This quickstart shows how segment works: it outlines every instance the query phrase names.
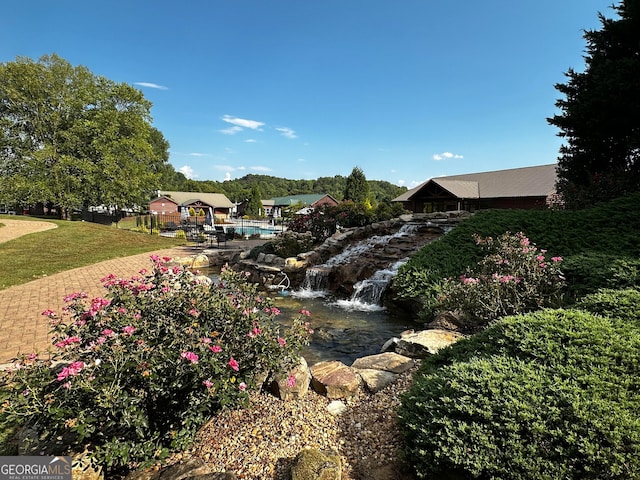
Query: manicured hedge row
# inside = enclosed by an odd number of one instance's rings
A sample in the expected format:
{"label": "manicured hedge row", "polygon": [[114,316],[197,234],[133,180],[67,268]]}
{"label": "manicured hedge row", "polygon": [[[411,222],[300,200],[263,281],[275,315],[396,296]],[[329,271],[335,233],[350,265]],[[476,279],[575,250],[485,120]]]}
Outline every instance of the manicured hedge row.
{"label": "manicured hedge row", "polygon": [[640,334],[637,325],[640,297],[636,290],[620,293],[604,292],[581,301],[581,308],[596,310],[598,314],[576,310],[546,310],[522,316],[505,318],[483,332],[457,343],[424,362],[412,388],[403,398],[399,414],[406,441],[406,451],[420,478],[462,478],[547,479],[570,478],[593,479],[627,479],[640,478]]}

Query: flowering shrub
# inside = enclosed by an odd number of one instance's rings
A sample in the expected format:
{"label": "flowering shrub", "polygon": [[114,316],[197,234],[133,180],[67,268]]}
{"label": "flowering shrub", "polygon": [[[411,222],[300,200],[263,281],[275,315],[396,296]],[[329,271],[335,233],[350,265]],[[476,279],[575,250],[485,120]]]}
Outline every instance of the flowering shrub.
{"label": "flowering shrub", "polygon": [[38,429],[46,439],[64,438],[65,447],[74,450],[88,447],[103,465],[115,467],[164,457],[172,450],[182,449],[189,445],[197,429],[219,408],[242,404],[251,388],[259,387],[266,374],[286,369],[297,362],[299,350],[308,340],[310,328],[304,311],[285,332],[276,318],[280,311],[258,293],[255,285],[247,283],[245,275],[228,270],[222,272],[219,283],[213,285],[207,277],[197,277],[181,267],[171,267],[168,258],[153,256],[153,270],[128,279],[121,279],[111,275],[102,280],[108,292],[106,298],[88,299],[85,293],[74,293],[65,298],[66,305],[61,315],[49,310],[42,313],[50,318],[55,352],[51,360],[40,360],[35,353],[19,359],[13,380],[14,392],[7,408],[13,418]]}
{"label": "flowering shrub", "polygon": [[514,234],[506,232],[496,239],[474,235],[475,243],[488,253],[474,269],[461,276],[458,281],[449,280],[444,284],[440,300],[440,310],[460,311],[463,315],[463,319],[473,328],[483,326],[500,317],[534,311],[544,307],[559,306],[564,280],[560,267],[562,257],[548,258],[546,250],[538,250],[522,232]]}

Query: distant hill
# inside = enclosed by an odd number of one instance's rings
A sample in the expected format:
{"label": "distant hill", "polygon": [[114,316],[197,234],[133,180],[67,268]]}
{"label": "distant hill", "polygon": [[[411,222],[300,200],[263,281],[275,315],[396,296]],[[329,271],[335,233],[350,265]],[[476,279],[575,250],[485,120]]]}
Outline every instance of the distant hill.
{"label": "distant hill", "polygon": [[[265,175],[250,174],[241,178],[222,182],[214,181],[200,181],[188,179],[182,174],[174,171],[163,176],[161,190],[190,191],[212,193],[223,193],[231,200],[235,202],[244,200],[248,198],[253,187],[257,186],[263,199],[293,195],[319,193],[325,193],[331,195],[339,201],[343,199],[347,178],[339,175],[332,177],[321,177],[315,180],[294,180]],[[374,204],[388,201],[407,191],[406,187],[400,187],[389,182],[376,180],[368,180],[371,200]]]}

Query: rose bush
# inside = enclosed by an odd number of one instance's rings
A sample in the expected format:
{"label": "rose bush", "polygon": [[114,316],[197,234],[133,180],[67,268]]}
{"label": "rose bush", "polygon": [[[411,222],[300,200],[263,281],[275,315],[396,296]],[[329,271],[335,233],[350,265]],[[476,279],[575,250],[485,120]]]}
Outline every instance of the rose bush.
{"label": "rose bush", "polygon": [[442,288],[439,311],[457,311],[462,313],[464,321],[472,328],[482,327],[493,321],[505,316],[526,313],[546,307],[558,307],[561,303],[564,278],[560,269],[561,257],[548,258],[547,250],[540,250],[521,232],[514,234],[507,232],[496,238],[474,235],[475,243],[487,253],[474,268],[470,269],[457,280],[448,280]]}
{"label": "rose bush", "polygon": [[259,388],[269,372],[284,371],[297,362],[300,348],[307,343],[310,331],[305,310],[285,332],[277,318],[280,312],[247,281],[244,274],[226,270],[221,273],[219,282],[212,283],[208,277],[198,276],[181,267],[170,265],[168,258],[153,256],[153,270],[128,279],[121,279],[111,275],[102,280],[108,294],[103,298],[88,299],[86,294],[74,293],[65,298],[66,306],[60,315],[50,310],[42,313],[50,318],[53,329],[53,356],[41,360],[36,353],[18,359],[12,380],[13,394],[5,408],[13,419],[38,430],[44,442],[59,444],[60,453],[88,448],[103,465],[114,468],[131,463],[163,458],[171,451],[185,448],[190,444],[198,428],[220,408],[241,405],[252,388]]}

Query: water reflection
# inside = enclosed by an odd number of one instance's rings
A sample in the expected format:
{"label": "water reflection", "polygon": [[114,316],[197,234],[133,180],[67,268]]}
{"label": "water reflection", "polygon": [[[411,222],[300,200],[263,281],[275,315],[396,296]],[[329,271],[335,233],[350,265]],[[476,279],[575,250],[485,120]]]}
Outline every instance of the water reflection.
{"label": "water reflection", "polygon": [[368,311],[340,308],[339,302],[324,298],[305,298],[289,296],[274,295],[275,304],[282,312],[281,316],[285,322],[297,315],[298,311],[303,309],[311,312],[310,323],[314,331],[310,345],[304,350],[303,355],[310,365],[325,360],[338,360],[349,365],[358,357],[380,353],[381,348],[387,340],[412,327],[411,319],[395,316],[382,309],[372,309]]}
{"label": "water reflection", "polygon": [[[307,310],[312,313],[309,322],[314,332],[310,344],[302,353],[310,366],[321,361],[338,360],[350,366],[357,357],[380,353],[381,348],[390,338],[399,336],[401,332],[416,327],[411,318],[398,314],[394,314],[379,306],[346,299],[337,299],[330,297],[328,293],[309,290],[306,295],[304,291],[298,290],[295,295],[275,293],[269,295],[282,313],[279,317],[285,326],[302,310]],[[210,276],[216,282],[219,269],[210,269],[201,269],[200,273]]]}

